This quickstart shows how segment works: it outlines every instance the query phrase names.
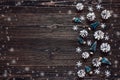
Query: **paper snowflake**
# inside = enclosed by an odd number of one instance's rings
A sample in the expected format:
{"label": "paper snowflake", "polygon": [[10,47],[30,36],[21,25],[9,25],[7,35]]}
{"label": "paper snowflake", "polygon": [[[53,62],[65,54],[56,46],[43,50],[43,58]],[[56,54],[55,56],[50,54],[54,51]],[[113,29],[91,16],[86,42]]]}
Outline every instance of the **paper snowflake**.
{"label": "paper snowflake", "polygon": [[95,32],[94,35],[95,39],[99,40],[104,38],[104,32],[103,32],[100,30],[99,30]]}
{"label": "paper snowflake", "polygon": [[82,69],[77,72],[77,73],[80,78],[81,78],[85,77],[86,73],[85,70]]}
{"label": "paper snowflake", "polygon": [[78,11],[83,10],[84,6],[82,3],[77,3],[76,8]]}
{"label": "paper snowflake", "polygon": [[89,12],[87,15],[87,19],[90,21],[94,21],[96,17],[94,12]]}
{"label": "paper snowflake", "polygon": [[102,43],[100,47],[101,51],[105,52],[109,52],[111,48],[110,45],[111,44],[106,43]]}
{"label": "paper snowflake", "polygon": [[88,31],[84,29],[85,30],[81,30],[80,32],[80,36],[83,37],[83,38],[88,36]]}
{"label": "paper snowflake", "polygon": [[93,66],[97,67],[101,66],[101,62],[100,62],[99,58],[94,58],[92,61]]}
{"label": "paper snowflake", "polygon": [[88,52],[83,52],[82,54],[82,58],[86,59],[90,57],[88,56],[90,56]]}
{"label": "paper snowflake", "polygon": [[107,19],[111,17],[111,14],[109,10],[103,10],[101,13],[101,15],[103,19]]}

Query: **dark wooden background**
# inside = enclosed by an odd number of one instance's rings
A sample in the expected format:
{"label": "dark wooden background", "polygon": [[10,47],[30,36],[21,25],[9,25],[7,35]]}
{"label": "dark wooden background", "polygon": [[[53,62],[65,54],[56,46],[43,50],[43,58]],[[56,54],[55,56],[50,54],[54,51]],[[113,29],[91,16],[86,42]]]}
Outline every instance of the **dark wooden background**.
{"label": "dark wooden background", "polygon": [[[80,0],[55,0],[51,3],[50,4],[50,0],[0,0],[0,47],[1,45],[0,52],[0,80],[15,80],[11,78],[15,77],[18,80],[77,80],[76,72],[78,70],[76,66],[75,66],[77,61],[81,60],[81,58],[80,54],[76,53],[75,50],[78,45],[77,40],[78,32],[73,31],[72,28],[75,23],[72,22],[72,18],[76,15],[78,14],[74,6],[76,2]],[[112,50],[112,54],[107,57],[112,61],[112,66],[108,67],[108,70],[110,70],[112,75],[107,79],[110,80],[120,80],[120,67],[119,63],[120,59],[120,51],[119,53],[120,47],[120,31],[120,21],[119,23],[120,17],[119,18],[120,10],[120,0],[103,0],[102,5],[106,8],[110,10],[113,10],[113,16],[110,20],[106,21],[109,26],[109,27],[110,28],[105,31],[109,33],[110,37],[109,43],[111,44]],[[86,80],[105,80],[106,78],[105,76],[99,75],[94,75],[92,76],[87,76],[83,79]],[[92,58],[87,61],[88,62],[83,62],[83,66],[88,64],[89,66],[91,63]],[[97,57],[99,56],[99,52],[97,52],[95,56],[93,57]],[[87,10],[83,12],[79,14],[86,14]],[[79,46],[81,47],[85,49],[89,49],[87,47]],[[80,30],[82,29],[82,25],[80,25]],[[7,72],[7,75],[5,76],[5,72]],[[94,2],[95,0],[90,0],[92,1]],[[88,2],[89,0],[85,0]]]}

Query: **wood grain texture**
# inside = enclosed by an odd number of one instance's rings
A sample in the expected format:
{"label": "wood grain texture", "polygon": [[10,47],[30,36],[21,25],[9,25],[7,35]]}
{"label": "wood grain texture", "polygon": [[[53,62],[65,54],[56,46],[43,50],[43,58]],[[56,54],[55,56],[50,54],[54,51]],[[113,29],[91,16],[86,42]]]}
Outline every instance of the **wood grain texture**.
{"label": "wood grain texture", "polygon": [[[77,61],[81,60],[83,61],[83,66],[86,65],[90,65],[91,63],[92,58],[100,56],[102,56],[98,48],[97,51],[94,56],[86,61],[84,61],[81,59],[81,55],[76,53],[75,50],[77,46],[79,46],[84,49],[82,51],[89,50],[89,47],[80,45],[77,42],[78,32],[72,31],[72,27],[76,24],[72,22],[72,17],[87,14],[87,9],[84,11],[80,13],[77,12],[74,5],[75,5],[75,0],[53,0],[53,3],[50,3],[50,0],[23,0],[25,1],[17,0],[1,0],[0,3],[0,32],[1,30],[0,37],[0,47],[1,45],[0,51],[1,55],[0,56],[0,80],[15,80],[11,78],[16,78],[16,80],[82,80],[82,79],[78,79],[76,74],[77,70],[76,66],[75,66]],[[113,14],[117,14],[119,16],[115,18],[113,16],[110,20],[106,21],[108,28],[104,30],[104,31],[108,32],[110,36],[110,40],[109,43],[111,44],[112,50],[112,54],[108,56],[107,56],[111,61],[114,64],[109,67],[109,70],[111,70],[112,74],[108,79],[108,80],[120,80],[120,67],[119,63],[115,68],[114,62],[115,60],[120,61],[119,48],[120,38],[116,35],[120,30],[120,22],[119,24],[120,16],[119,18],[120,12],[120,0],[104,0],[102,4],[104,7],[108,9],[113,10]],[[98,76],[94,75],[92,76],[88,76],[83,79],[83,80],[103,80],[107,79],[105,76],[97,75]],[[3,74],[7,69],[8,73],[8,77],[4,77]],[[83,24],[78,24],[80,30],[84,29],[83,28]],[[91,0],[87,0],[85,4],[86,4],[85,7],[87,7],[88,3],[91,3]],[[91,32],[88,38],[94,40]],[[12,63],[13,60],[16,60],[15,64]],[[27,68],[31,69],[29,71],[25,71],[25,69],[29,69]],[[102,70],[104,70],[106,67],[103,66]],[[99,12],[96,12],[98,17]],[[97,0],[93,0],[94,3]],[[8,38],[10,38],[10,41],[8,41]],[[100,19],[98,18],[98,20],[102,20]],[[78,3],[79,1],[76,0]],[[17,3],[19,2],[22,4]],[[69,73],[72,72],[72,74]],[[100,21],[103,22],[105,21]],[[85,67],[80,67],[83,68]]]}

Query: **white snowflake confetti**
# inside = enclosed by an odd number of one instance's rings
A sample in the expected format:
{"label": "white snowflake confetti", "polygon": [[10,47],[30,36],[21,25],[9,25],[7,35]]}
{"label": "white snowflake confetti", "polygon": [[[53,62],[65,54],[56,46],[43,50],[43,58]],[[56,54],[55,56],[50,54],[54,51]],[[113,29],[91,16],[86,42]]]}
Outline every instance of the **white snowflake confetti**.
{"label": "white snowflake confetti", "polygon": [[80,32],[80,36],[83,37],[83,38],[88,36],[88,31],[84,29],[85,30],[81,30]]}
{"label": "white snowflake confetti", "polygon": [[45,74],[46,73],[42,72],[41,71],[40,76],[44,76]]}
{"label": "white snowflake confetti", "polygon": [[104,38],[104,32],[103,32],[100,30],[99,30],[95,32],[94,35],[95,39],[99,40]]}
{"label": "white snowflake confetti", "polygon": [[118,30],[116,33],[117,36],[120,36],[120,32]]}
{"label": "white snowflake confetti", "polygon": [[29,71],[31,69],[29,67],[25,67],[25,71]]}
{"label": "white snowflake confetti", "polygon": [[86,73],[85,70],[82,69],[77,72],[78,76],[78,77],[82,78],[85,77]]}
{"label": "white snowflake confetti", "polygon": [[96,17],[94,12],[91,12],[87,14],[87,19],[90,21],[94,21]]}
{"label": "white snowflake confetti", "polygon": [[11,62],[11,64],[15,64],[16,62],[16,60],[14,58]]}
{"label": "white snowflake confetti", "polygon": [[108,70],[106,70],[105,73],[106,77],[109,77],[111,74],[112,73]]}
{"label": "white snowflake confetti", "polygon": [[83,10],[84,6],[82,3],[77,3],[76,8],[78,11]]}
{"label": "white snowflake confetti", "polygon": [[97,67],[101,66],[101,62],[100,62],[99,58],[94,58],[92,61],[93,66]]}
{"label": "white snowflake confetti", "polygon": [[100,9],[104,8],[99,4],[97,6],[96,4],[96,9],[100,10]]}
{"label": "white snowflake confetti", "polygon": [[68,75],[70,75],[74,73],[72,71],[68,71]]}
{"label": "white snowflake confetti", "polygon": [[93,7],[91,6],[89,6],[88,9],[89,11],[93,11]]}
{"label": "white snowflake confetti", "polygon": [[107,35],[105,35],[104,39],[107,40],[109,40],[109,36]]}
{"label": "white snowflake confetti", "polygon": [[9,50],[10,52],[14,52],[14,48],[10,48]]}
{"label": "white snowflake confetti", "polygon": [[8,71],[6,70],[4,70],[3,77],[7,77],[8,75]]}
{"label": "white snowflake confetti", "polygon": [[78,30],[78,26],[76,25],[74,25],[73,28],[74,31],[77,31]]}
{"label": "white snowflake confetti", "polygon": [[80,53],[82,51],[80,47],[77,47],[76,50],[77,53]]}
{"label": "white snowflake confetti", "polygon": [[103,10],[101,13],[101,15],[103,19],[107,19],[111,17],[111,14],[109,10]]}
{"label": "white snowflake confetti", "polygon": [[80,16],[80,18],[83,22],[85,19],[85,17],[84,16]]}
{"label": "white snowflake confetti", "polygon": [[82,54],[82,58],[86,59],[90,57],[88,56],[90,56],[88,52],[83,52]]}
{"label": "white snowflake confetti", "polygon": [[99,69],[95,69],[94,72],[96,74],[100,74],[100,69],[98,68]]}
{"label": "white snowflake confetti", "polygon": [[109,52],[111,48],[110,45],[111,44],[106,43],[102,43],[100,47],[100,51],[101,50],[104,52]]}
{"label": "white snowflake confetti", "polygon": [[79,60],[76,64],[78,68],[79,67],[83,65],[82,64]]}
{"label": "white snowflake confetti", "polygon": [[92,43],[91,40],[88,40],[87,43],[88,46],[91,46]]}
{"label": "white snowflake confetti", "polygon": [[105,23],[101,23],[100,27],[101,25],[101,29],[102,27],[103,29],[107,26],[106,25]]}

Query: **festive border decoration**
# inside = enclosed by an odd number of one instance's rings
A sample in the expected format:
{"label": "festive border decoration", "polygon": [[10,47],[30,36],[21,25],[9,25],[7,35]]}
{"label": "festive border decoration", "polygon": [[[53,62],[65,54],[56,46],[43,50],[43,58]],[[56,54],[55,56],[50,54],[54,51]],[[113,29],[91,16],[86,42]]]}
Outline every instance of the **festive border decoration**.
{"label": "festive border decoration", "polygon": [[[106,24],[101,22],[101,21],[97,21],[97,17],[94,10],[98,10],[100,14],[102,21],[105,21],[107,20],[112,16],[110,10],[104,9],[100,3],[101,2],[98,2],[95,7],[96,7],[96,9],[92,9],[95,8],[91,6],[87,6],[88,8],[88,14],[86,14],[81,17],[75,17],[73,18],[73,22],[77,24],[83,24],[84,28],[83,30],[80,30],[78,39],[78,43],[82,46],[86,45],[86,44],[90,47],[89,50],[82,52],[82,51],[81,47],[77,47],[76,50],[77,53],[81,53],[81,57],[85,60],[89,59],[92,56],[96,53],[96,51],[100,50],[101,52],[101,54],[105,54],[105,55],[109,53],[111,49],[111,47],[109,43],[103,41],[103,39],[107,41],[108,39],[109,41],[109,36],[105,34],[105,32],[101,29],[105,29],[107,26]],[[82,61],[78,61],[76,64],[79,69],[77,73],[77,74],[79,78],[83,78],[87,75],[97,74],[101,74],[100,73],[101,66],[107,65],[111,65],[112,64],[108,58],[103,56],[104,57],[98,56],[100,57],[93,58],[91,62],[91,65],[84,66],[84,69],[79,67],[83,66],[81,65],[83,64]],[[79,13],[85,9],[84,2],[85,2],[84,0],[81,2],[76,4],[76,9],[78,12]],[[93,40],[86,40],[89,35],[91,35],[90,32],[93,32],[94,42],[92,43]],[[106,71],[104,72],[106,77],[109,77],[111,74],[112,73],[108,70],[104,70]],[[79,28],[76,24],[74,27],[73,25],[73,30],[76,31],[78,31]],[[89,23],[85,23],[85,25],[84,24],[84,20],[87,20],[88,22]],[[98,50],[99,45],[100,47]],[[86,18],[84,17],[85,15],[86,17]],[[100,43],[100,45],[97,44]],[[87,25],[89,26],[86,26]]]}

